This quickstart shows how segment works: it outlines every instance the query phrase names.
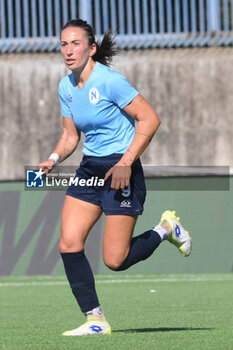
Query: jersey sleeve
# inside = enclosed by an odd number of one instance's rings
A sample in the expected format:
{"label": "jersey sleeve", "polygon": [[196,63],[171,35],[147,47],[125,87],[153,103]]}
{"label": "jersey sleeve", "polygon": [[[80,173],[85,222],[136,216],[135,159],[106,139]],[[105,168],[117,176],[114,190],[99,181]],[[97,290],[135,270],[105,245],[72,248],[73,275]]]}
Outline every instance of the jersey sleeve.
{"label": "jersey sleeve", "polygon": [[108,86],[108,90],[109,96],[111,100],[112,101],[122,109],[128,105],[139,93],[128,81],[123,75],[115,71],[114,70],[112,75],[111,73],[111,78],[109,79],[107,84]]}
{"label": "jersey sleeve", "polygon": [[61,81],[58,88],[59,96],[61,107],[61,114],[65,117],[72,117],[72,115],[68,102],[67,94],[65,92],[63,85],[63,81]]}

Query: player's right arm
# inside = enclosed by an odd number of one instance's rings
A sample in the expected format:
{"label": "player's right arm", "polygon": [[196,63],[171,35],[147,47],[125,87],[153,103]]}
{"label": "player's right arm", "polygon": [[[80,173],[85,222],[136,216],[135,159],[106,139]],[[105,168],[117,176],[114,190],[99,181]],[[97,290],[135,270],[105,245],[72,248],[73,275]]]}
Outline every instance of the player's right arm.
{"label": "player's right arm", "polygon": [[[54,153],[56,153],[59,157],[59,162],[61,162],[71,155],[73,153],[77,146],[80,140],[81,133],[80,132],[76,127],[72,118],[63,117],[63,132],[61,137],[53,152]],[[53,159],[49,159],[46,161],[41,163],[36,167],[40,169],[42,168],[45,172],[45,173],[49,173],[53,168],[55,165],[55,160]]]}

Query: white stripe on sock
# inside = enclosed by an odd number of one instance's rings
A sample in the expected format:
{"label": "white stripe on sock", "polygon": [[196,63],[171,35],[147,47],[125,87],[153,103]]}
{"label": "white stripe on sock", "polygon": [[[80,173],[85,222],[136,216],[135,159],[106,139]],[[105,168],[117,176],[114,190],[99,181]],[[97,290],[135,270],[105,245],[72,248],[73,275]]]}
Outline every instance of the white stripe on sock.
{"label": "white stripe on sock", "polygon": [[153,228],[151,229],[154,231],[158,233],[161,238],[162,241],[166,239],[168,235],[166,229],[159,225],[158,225]]}

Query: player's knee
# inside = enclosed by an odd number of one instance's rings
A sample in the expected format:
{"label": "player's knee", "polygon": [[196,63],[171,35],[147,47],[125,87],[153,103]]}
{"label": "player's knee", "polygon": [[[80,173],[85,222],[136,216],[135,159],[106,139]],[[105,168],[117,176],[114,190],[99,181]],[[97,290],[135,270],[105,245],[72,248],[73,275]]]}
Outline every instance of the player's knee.
{"label": "player's knee", "polygon": [[118,270],[119,268],[122,264],[124,260],[124,258],[117,256],[118,257],[112,256],[107,256],[109,257],[104,257],[104,262],[107,267],[112,270]]}
{"label": "player's knee", "polygon": [[70,246],[69,244],[62,239],[60,239],[59,246],[59,248],[60,252],[64,253],[69,251],[71,247]]}
{"label": "player's knee", "polygon": [[68,240],[61,238],[59,244],[59,249],[61,253],[75,252],[83,250],[83,245],[81,244],[76,243],[78,242],[73,242],[72,240]]}

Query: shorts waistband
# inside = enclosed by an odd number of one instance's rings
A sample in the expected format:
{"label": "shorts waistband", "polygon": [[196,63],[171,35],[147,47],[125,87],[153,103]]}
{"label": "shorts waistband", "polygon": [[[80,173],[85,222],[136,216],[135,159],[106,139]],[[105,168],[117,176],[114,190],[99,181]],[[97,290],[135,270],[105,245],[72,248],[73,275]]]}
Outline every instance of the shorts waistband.
{"label": "shorts waistband", "polygon": [[92,159],[98,160],[98,159],[102,160],[107,159],[120,159],[123,155],[124,154],[119,154],[115,153],[110,155],[98,157],[96,156],[88,156],[84,155],[83,158],[83,160]]}

